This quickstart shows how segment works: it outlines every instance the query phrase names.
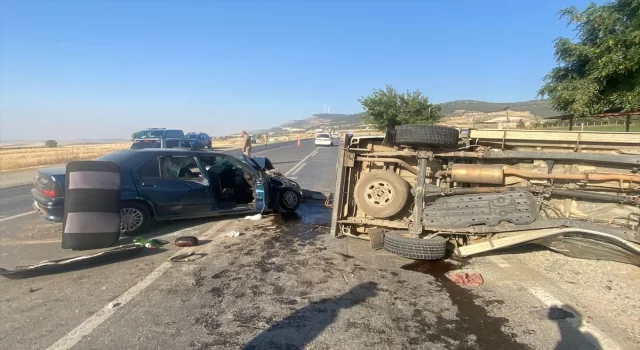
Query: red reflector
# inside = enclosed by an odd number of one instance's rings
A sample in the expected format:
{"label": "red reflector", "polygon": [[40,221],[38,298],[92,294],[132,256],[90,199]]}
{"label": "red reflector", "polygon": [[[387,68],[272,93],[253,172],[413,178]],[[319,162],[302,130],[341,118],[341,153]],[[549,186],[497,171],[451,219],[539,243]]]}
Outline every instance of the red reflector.
{"label": "red reflector", "polygon": [[55,190],[38,189],[41,194],[47,197],[53,198],[57,195],[56,194]]}

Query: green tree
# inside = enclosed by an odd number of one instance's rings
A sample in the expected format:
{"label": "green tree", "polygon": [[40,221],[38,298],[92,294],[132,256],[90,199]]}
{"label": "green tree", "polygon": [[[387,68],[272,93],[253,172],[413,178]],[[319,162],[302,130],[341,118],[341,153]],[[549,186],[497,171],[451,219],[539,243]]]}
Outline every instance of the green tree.
{"label": "green tree", "polygon": [[640,110],[640,0],[619,0],[601,5],[590,4],[581,12],[572,6],[559,11],[560,18],[567,18],[569,26],[574,24],[578,39],[573,41],[568,38],[558,38],[555,42],[555,55],[558,65],[545,76],[543,85],[538,93],[540,97],[548,96],[554,109],[563,113],[584,116],[601,112],[610,108],[622,108],[622,111]]}
{"label": "green tree", "polygon": [[132,141],[136,139],[138,135],[138,132],[133,132],[131,136],[131,141]]}
{"label": "green tree", "polygon": [[379,130],[385,130],[385,128],[393,128],[398,125],[407,124],[429,124],[436,123],[442,117],[440,106],[429,103],[428,97],[423,96],[421,92],[417,90],[413,92],[408,91],[402,94],[397,92],[391,85],[387,85],[385,89],[379,89],[375,90],[368,96],[358,100],[366,111],[363,117],[365,123],[374,125]]}
{"label": "green tree", "polygon": [[57,141],[53,140],[46,140],[45,143],[45,147],[52,148],[58,147],[58,145]]}
{"label": "green tree", "polygon": [[523,119],[519,119],[517,123],[516,124],[516,128],[520,129],[524,129],[526,126],[525,121]]}

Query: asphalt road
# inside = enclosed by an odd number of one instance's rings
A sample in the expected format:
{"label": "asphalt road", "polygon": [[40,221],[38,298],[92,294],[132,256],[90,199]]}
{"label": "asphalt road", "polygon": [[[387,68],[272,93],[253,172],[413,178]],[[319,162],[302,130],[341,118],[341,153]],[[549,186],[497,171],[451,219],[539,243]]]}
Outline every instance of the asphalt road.
{"label": "asphalt road", "polygon": [[[145,236],[170,240],[186,234],[204,238],[204,258],[191,263],[167,263],[168,257],[180,250],[171,244],[157,251],[147,251],[135,258],[22,279],[0,279],[0,337],[4,349],[160,349],[173,348],[196,349],[260,348],[368,349],[403,348],[436,349],[632,349],[640,340],[640,274],[638,268],[616,263],[580,260],[529,247],[458,262],[418,264],[382,251],[371,251],[367,240],[337,239],[327,235],[328,209],[312,202],[299,210],[300,219],[287,222],[271,217],[255,222],[238,218],[225,218],[175,221],[155,224]],[[81,254],[60,249],[60,224],[49,223],[35,215],[14,216],[29,211],[28,185],[0,189],[0,267],[10,267]],[[293,143],[254,147],[253,154],[269,157],[276,167],[307,189],[326,192],[334,190],[337,148],[316,148],[311,141],[303,141],[300,148]],[[452,285],[443,274],[451,270],[482,273],[484,284],[473,290]],[[230,230],[243,233],[238,238],[225,237]]]}
{"label": "asphalt road", "polygon": [[33,187],[32,183],[31,184],[22,185],[5,188],[0,189],[0,219],[23,213],[31,210],[31,203],[32,203],[30,191]]}

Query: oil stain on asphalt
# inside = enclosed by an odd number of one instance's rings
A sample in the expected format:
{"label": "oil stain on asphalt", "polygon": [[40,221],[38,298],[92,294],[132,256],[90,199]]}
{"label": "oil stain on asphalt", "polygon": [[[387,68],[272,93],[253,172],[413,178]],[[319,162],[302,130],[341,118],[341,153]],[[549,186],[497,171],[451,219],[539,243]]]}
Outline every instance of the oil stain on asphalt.
{"label": "oil stain on asphalt", "polygon": [[[476,296],[468,289],[457,285],[445,275],[452,271],[465,267],[466,261],[453,262],[449,261],[415,261],[401,267],[402,269],[430,275],[439,283],[448,294],[452,303],[457,309],[457,320],[448,320],[438,316],[435,325],[428,325],[437,329],[436,335],[432,333],[431,340],[436,341],[442,336],[454,339],[464,339],[473,334],[472,342],[466,344],[462,342],[455,349],[530,349],[527,345],[517,342],[515,333],[504,333],[509,319],[491,316],[484,307],[475,303]],[[418,314],[414,316],[420,317],[420,310],[415,310]]]}

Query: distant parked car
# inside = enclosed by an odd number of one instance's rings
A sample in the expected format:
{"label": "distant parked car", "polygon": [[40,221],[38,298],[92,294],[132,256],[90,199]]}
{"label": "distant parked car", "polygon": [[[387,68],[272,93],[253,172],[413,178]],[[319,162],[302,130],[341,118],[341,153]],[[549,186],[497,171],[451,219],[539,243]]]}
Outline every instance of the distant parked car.
{"label": "distant parked car", "polygon": [[148,138],[146,139],[137,139],[133,141],[129,149],[138,149],[161,148],[178,148],[196,150],[203,149],[204,145],[200,141],[191,139],[183,138],[162,139],[160,138]]}
{"label": "distant parked car", "polygon": [[191,139],[197,140],[201,142],[203,146],[211,149],[212,147],[212,140],[210,136],[208,134],[200,132],[191,132],[187,134],[186,133],[185,137]]}
{"label": "distant parked car", "polygon": [[[121,230],[124,234],[133,235],[141,233],[152,220],[166,220],[194,218],[273,211],[282,212],[295,212],[303,200],[302,190],[297,183],[281,175],[269,171],[271,162],[265,158],[259,160],[244,156],[239,159],[227,154],[203,150],[197,151],[177,149],[118,150],[95,160],[110,161],[120,166],[121,180]],[[61,222],[64,217],[64,196],[66,168],[45,168],[39,170],[31,193],[35,209],[47,220]]]}
{"label": "distant parked car", "polygon": [[185,136],[183,130],[176,129],[156,128],[149,128],[138,132],[136,135],[136,139],[153,138],[159,139],[176,138],[182,138]]}

